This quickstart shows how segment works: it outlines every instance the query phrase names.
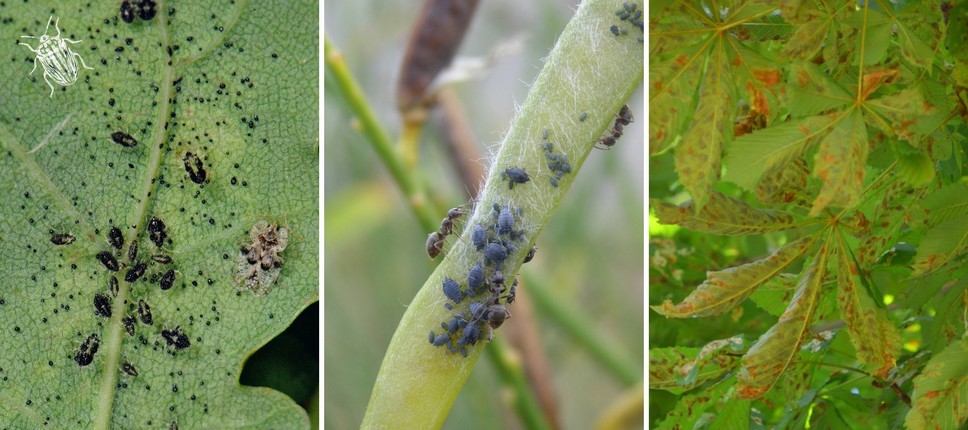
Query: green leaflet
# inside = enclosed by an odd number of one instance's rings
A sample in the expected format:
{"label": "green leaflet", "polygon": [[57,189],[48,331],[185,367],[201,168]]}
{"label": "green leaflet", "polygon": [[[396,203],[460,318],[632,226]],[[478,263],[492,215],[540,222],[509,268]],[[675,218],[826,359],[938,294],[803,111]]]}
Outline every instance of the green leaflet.
{"label": "green leaflet", "polygon": [[810,63],[798,63],[791,66],[789,81],[791,96],[788,106],[793,117],[803,117],[817,114],[840,108],[854,101],[854,96],[814,65]]}
{"label": "green leaflet", "polygon": [[895,366],[897,355],[897,346],[900,341],[900,336],[882,308],[877,307],[861,283],[858,267],[852,259],[846,243],[842,238],[838,241],[837,262],[838,288],[837,297],[841,316],[847,324],[847,331],[861,361],[872,367],[874,375],[886,379],[888,371]]}
{"label": "green leaflet", "polygon": [[856,256],[861,265],[865,269],[874,263],[893,241],[900,228],[903,224],[902,219],[903,215],[908,212],[912,201],[921,194],[913,190],[909,190],[903,182],[898,180],[894,180],[879,186],[879,190],[882,194],[882,200],[876,207],[871,219],[872,227],[869,232],[862,237],[860,245],[857,249]]}
{"label": "green leaflet", "polygon": [[797,280],[797,275],[786,273],[781,273],[780,275],[771,279],[751,294],[749,298],[759,307],[771,315],[778,317],[782,315],[795,292]]}
{"label": "green leaflet", "polygon": [[894,94],[866,101],[864,105],[877,113],[877,116],[867,116],[868,122],[876,126],[900,140],[914,140],[918,134],[919,121],[924,117],[934,115],[937,111],[935,107],[924,99],[921,91],[916,88],[907,88]]}
{"label": "green leaflet", "polygon": [[742,367],[738,375],[739,398],[750,399],[759,398],[767,392],[793,361],[805,336],[808,332],[818,305],[823,280],[829,255],[828,245],[821,248],[813,262],[805,270],[800,280],[796,294],[779,321],[763,335],[759,339],[742,358]]}
{"label": "green leaflet", "polygon": [[728,138],[732,135],[732,114],[735,110],[730,70],[721,39],[717,39],[709,55],[700,94],[699,103],[693,119],[691,128],[686,132],[675,153],[675,163],[676,171],[684,188],[693,196],[697,211],[702,209],[709,197],[712,185],[719,181],[720,176],[722,151]]}
{"label": "green leaflet", "polygon": [[933,192],[920,201],[918,205],[922,210],[921,214],[926,218],[926,221],[936,225],[955,217],[968,213],[968,184],[960,183],[955,183],[943,187]]}
{"label": "green leaflet", "polygon": [[830,27],[831,22],[828,20],[822,20],[818,18],[810,21],[800,26],[782,49],[782,55],[792,60],[808,61],[816,55],[822,47]]}
{"label": "green leaflet", "polygon": [[679,304],[673,304],[671,300],[666,300],[661,306],[652,306],[653,310],[667,317],[681,318],[719,315],[735,307],[743,301],[760,286],[783,271],[787,266],[802,255],[816,241],[816,236],[809,236],[783,246],[767,257],[750,263],[715,272],[707,272],[707,279]]}
{"label": "green leaflet", "polygon": [[692,429],[698,426],[700,419],[704,418],[705,413],[711,409],[720,410],[719,405],[733,401],[727,399],[727,393],[735,384],[731,381],[727,381],[697,393],[682,396],[676,404],[676,406],[655,429],[659,430],[666,429]]}
{"label": "green leaflet", "polygon": [[696,90],[701,74],[701,63],[690,56],[683,54],[666,64],[658,64],[650,68],[650,106],[665,106],[669,108],[657,109],[650,109],[649,122],[649,138],[650,154],[658,154],[672,146],[684,134],[684,129],[691,119],[698,99]]}
{"label": "green leaflet", "polygon": [[938,269],[944,266],[968,250],[968,213],[964,213],[937,225],[929,230],[925,235],[919,247],[915,264],[913,276],[920,276]]}
{"label": "green leaflet", "polygon": [[655,348],[649,350],[649,388],[665,390],[676,394],[680,394],[707,382],[717,380],[733,370],[739,363],[739,357],[720,354],[716,354],[702,364],[694,373],[690,383],[686,383],[680,372],[681,366],[694,362],[702,350],[698,348],[674,347],[672,348]]}
{"label": "green leaflet", "polygon": [[732,143],[724,161],[727,167],[724,179],[735,183],[751,191],[765,172],[781,168],[804,153],[813,141],[827,132],[833,119],[826,116],[816,116],[791,121],[741,136]]}
{"label": "green leaflet", "polygon": [[897,177],[914,187],[921,187],[929,184],[935,175],[935,170],[934,163],[928,152],[916,149],[904,141],[898,141],[895,146],[897,150],[895,154],[897,163]]}
{"label": "green leaflet", "polygon": [[694,202],[690,200],[678,206],[653,199],[650,203],[662,224],[674,224],[694,230],[724,235],[734,235],[753,234],[790,229],[795,226],[795,220],[792,214],[782,211],[756,208],[746,202],[729,197],[717,192],[712,192],[707,203],[700,211],[696,212]]}
{"label": "green leaflet", "polygon": [[859,202],[862,190],[868,152],[868,145],[866,128],[859,112],[855,111],[841,121],[835,129],[824,138],[816,155],[814,173],[825,183],[814,202],[809,216],[817,216],[826,206],[851,207]]}
{"label": "green leaflet", "polygon": [[860,33],[854,36],[852,41],[855,45],[857,55],[853,56],[853,66],[860,65],[862,60],[864,65],[873,65],[881,63],[884,59],[891,44],[892,22],[887,16],[873,9],[868,8],[851,14],[844,24],[859,29]]}
{"label": "green leaflet", "polygon": [[962,339],[953,343],[933,357],[914,381],[914,391],[912,397],[912,407],[905,420],[905,426],[909,429],[925,429],[929,428],[948,429],[958,428],[968,417],[968,339]]}

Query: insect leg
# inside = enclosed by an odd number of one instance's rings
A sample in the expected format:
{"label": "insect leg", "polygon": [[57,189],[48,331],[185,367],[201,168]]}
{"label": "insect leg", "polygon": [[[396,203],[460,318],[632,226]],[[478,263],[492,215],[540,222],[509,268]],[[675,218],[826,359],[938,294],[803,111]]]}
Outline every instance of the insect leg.
{"label": "insect leg", "polygon": [[52,96],[54,92],[54,88],[50,83],[48,79],[49,74],[45,71],[44,76],[45,81],[50,88],[51,90],[49,97],[53,97]]}
{"label": "insect leg", "polygon": [[78,54],[80,53],[72,52],[72,55],[77,57],[79,59],[82,66],[87,69],[93,70],[94,69],[90,67],[85,64],[82,57]]}

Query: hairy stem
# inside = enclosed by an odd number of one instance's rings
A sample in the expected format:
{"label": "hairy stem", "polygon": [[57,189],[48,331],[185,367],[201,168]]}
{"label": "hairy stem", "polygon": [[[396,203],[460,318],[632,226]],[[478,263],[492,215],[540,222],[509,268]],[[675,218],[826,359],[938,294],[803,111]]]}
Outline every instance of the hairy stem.
{"label": "hairy stem", "polygon": [[[362,428],[439,428],[482,351],[483,342],[469,348],[467,357],[428,344],[428,331],[440,329],[440,323],[451,318],[452,312],[443,307],[447,300],[441,289],[442,280],[449,278],[464,282],[472,265],[488,262],[472,244],[471,233],[475,225],[489,226],[494,224],[492,205],[512,207],[516,214],[514,229],[521,232],[501,268],[509,284],[531,246],[558,206],[583,162],[604,130],[612,124],[618,111],[643,78],[644,49],[639,30],[618,19],[614,12],[623,7],[623,2],[615,0],[590,0],[583,3],[563,33],[514,121],[492,165],[484,188],[472,213],[468,218],[462,240],[457,242],[411,302],[392,339],[377,377]],[[560,177],[549,168],[548,147],[543,145],[545,129],[555,155],[566,159],[571,169]],[[510,168],[522,168],[530,174],[530,181],[511,186],[503,173]],[[609,28],[614,25],[628,27],[628,32],[616,36]],[[466,310],[467,300],[454,307],[454,311]],[[495,269],[489,264],[488,275]]]}

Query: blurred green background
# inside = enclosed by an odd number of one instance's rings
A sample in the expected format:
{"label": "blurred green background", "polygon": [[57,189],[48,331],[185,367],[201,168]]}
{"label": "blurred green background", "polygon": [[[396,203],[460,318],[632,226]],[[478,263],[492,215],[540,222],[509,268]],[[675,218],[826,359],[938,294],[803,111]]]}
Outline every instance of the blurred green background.
{"label": "blurred green background", "polygon": [[[324,403],[324,428],[337,429],[359,428],[385,350],[409,301],[434,268],[423,246],[429,232],[423,231],[371,147],[352,125],[354,121],[337,89],[326,81],[324,107]],[[563,203],[537,241],[536,259],[522,267],[523,294],[527,294],[527,281],[543,284],[558,300],[578,309],[614,352],[644,370],[644,102],[641,88],[628,103],[640,121],[626,128],[624,136],[611,151],[594,151],[585,163]],[[481,2],[457,57],[486,57],[496,46],[516,36],[525,36],[521,51],[501,57],[481,78],[453,85],[483,159],[475,160],[485,166],[513,117],[515,106],[522,103],[548,52],[573,13],[576,3],[557,1],[520,2],[499,0]],[[323,31],[342,53],[379,119],[395,141],[399,134],[401,119],[395,107],[395,86],[410,27],[419,13],[418,1],[326,1]],[[546,356],[562,428],[593,428],[602,415],[629,388],[579,345],[554,321],[535,309],[540,346]],[[512,429],[521,427],[489,359],[482,357],[443,427],[449,429]],[[443,207],[453,207],[469,201],[440,141],[441,133],[432,120],[422,134],[418,172],[430,186],[430,196]],[[515,302],[509,309],[521,319],[521,303]],[[496,335],[509,337],[507,324]]]}

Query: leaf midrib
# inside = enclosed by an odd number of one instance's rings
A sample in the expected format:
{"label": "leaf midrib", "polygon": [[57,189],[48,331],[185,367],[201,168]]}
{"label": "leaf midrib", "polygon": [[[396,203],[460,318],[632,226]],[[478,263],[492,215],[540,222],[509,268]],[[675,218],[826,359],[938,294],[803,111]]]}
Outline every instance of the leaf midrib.
{"label": "leaf midrib", "polygon": [[[170,56],[162,56],[169,60],[163,63],[158,95],[160,104],[153,122],[154,128],[149,146],[149,156],[139,196],[134,212],[134,224],[129,227],[125,244],[136,241],[140,230],[146,223],[148,208],[152,201],[151,197],[161,165],[162,148],[168,135],[168,119],[172,108],[173,86],[175,69]],[[114,401],[116,395],[122,343],[122,325],[121,320],[124,315],[131,284],[121,281],[117,299],[113,303],[112,316],[107,326],[108,334],[105,338],[105,360],[98,397],[93,429],[106,430],[110,428]],[[159,13],[160,49],[164,50],[169,44],[168,23],[166,13]],[[164,1],[158,1],[158,10],[165,10]]]}

